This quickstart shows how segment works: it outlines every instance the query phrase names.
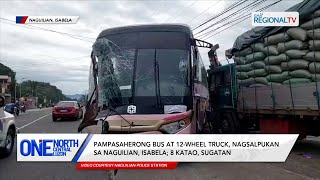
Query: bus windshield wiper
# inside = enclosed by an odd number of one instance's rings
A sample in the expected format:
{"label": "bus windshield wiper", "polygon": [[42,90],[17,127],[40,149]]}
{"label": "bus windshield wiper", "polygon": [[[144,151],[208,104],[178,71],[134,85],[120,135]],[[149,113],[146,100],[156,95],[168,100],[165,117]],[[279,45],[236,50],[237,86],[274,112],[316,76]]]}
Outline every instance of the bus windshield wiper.
{"label": "bus windshield wiper", "polygon": [[[103,130],[101,130],[105,133],[107,133],[109,130],[109,123],[105,123],[107,118],[110,114],[110,112],[114,112],[115,113],[123,119],[121,120],[123,120],[128,123],[130,128],[129,131],[130,131],[132,126],[135,126],[133,122],[131,122],[131,123],[120,114],[116,109],[111,106],[109,106],[106,108],[110,110],[109,114],[108,112],[107,114],[103,120]],[[122,126],[121,127],[122,129]]]}
{"label": "bus windshield wiper", "polygon": [[161,108],[162,104],[161,102],[160,91],[160,80],[159,75],[160,77],[159,70],[159,64],[156,58],[156,49],[155,51],[155,74],[156,86],[155,90],[156,89],[157,106],[159,108]]}

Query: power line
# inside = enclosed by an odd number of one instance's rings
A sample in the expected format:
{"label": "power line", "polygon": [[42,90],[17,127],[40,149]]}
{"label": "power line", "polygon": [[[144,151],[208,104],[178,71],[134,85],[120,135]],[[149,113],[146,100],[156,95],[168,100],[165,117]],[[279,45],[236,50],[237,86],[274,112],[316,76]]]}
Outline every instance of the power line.
{"label": "power line", "polygon": [[249,0],[240,0],[238,1],[237,2],[232,4],[225,9],[221,12],[208,20],[194,28],[193,31],[201,27],[211,21],[215,19],[229,11],[246,2],[247,1]]}
{"label": "power line", "polygon": [[[29,29],[37,29],[44,30],[43,28],[37,27],[35,26],[29,27],[27,27],[31,25],[21,26],[17,24],[12,24],[7,22],[3,22],[3,23],[7,23],[7,24],[21,27]],[[84,40],[86,39],[76,37],[76,35],[73,35],[73,36],[57,32],[54,33],[57,33],[63,35],[65,35],[72,38],[88,42],[93,43],[92,41]],[[50,31],[46,30],[45,31],[51,32],[55,32],[52,30]],[[35,28],[32,28],[33,27]]]}
{"label": "power line", "polygon": [[[238,23],[242,22],[252,16],[251,15],[250,13],[244,16],[237,20],[240,20],[241,18],[245,18],[241,20],[242,21],[237,22],[230,26],[210,36],[205,39],[206,40],[226,30],[236,25],[236,24],[240,24]],[[256,11],[259,12],[265,10],[269,8],[282,1],[283,0],[279,0],[266,6]],[[229,22],[228,24],[230,24]],[[227,25],[226,23],[225,25]]]}
{"label": "power line", "polygon": [[[71,72],[79,72],[78,74],[85,72],[89,72],[88,69],[89,71],[89,66],[85,71],[84,67],[82,70],[78,68],[72,68],[65,66],[63,67],[58,67],[62,69],[62,70],[66,70],[68,69],[73,71]],[[19,65],[15,64],[11,66],[10,67],[14,69],[17,68],[21,69],[20,70],[19,72],[21,72],[22,68],[23,69],[27,67],[23,65]],[[31,67],[39,68],[44,67],[40,65],[42,64],[31,64],[32,66],[28,68],[28,70],[32,68]],[[46,64],[49,65],[55,65],[53,64]]]}
{"label": "power line", "polygon": [[185,11],[186,10],[193,6],[194,4],[198,2],[198,0],[195,0],[194,2],[187,7],[186,7],[184,11],[183,11],[173,19],[171,20],[173,21],[178,18],[180,17],[178,16],[181,16]]}
{"label": "power line", "polygon": [[222,0],[219,0],[205,10],[203,11],[197,16],[192,19],[191,20],[189,24],[193,23],[192,22],[203,14],[217,4]]}
{"label": "power line", "polygon": [[[239,17],[244,14],[251,10],[260,5],[266,1],[268,0],[260,0],[256,1],[255,0],[252,4],[251,2],[248,6],[244,6],[246,7],[240,9],[234,13],[231,14],[231,15],[224,18],[211,25],[206,28],[208,29],[205,29],[197,33],[196,35],[203,32],[204,31],[205,31],[214,26],[227,20],[230,20],[230,18],[240,13],[240,12],[244,12],[243,13],[236,17],[235,16],[235,20],[238,16]],[[205,33],[198,36],[198,38],[203,38],[205,37],[216,29],[212,30],[211,30]]]}
{"label": "power line", "polygon": [[[38,67],[42,67],[46,65],[52,65],[63,64],[61,63],[47,62],[39,62],[37,63],[33,62],[31,63],[27,63],[31,66],[28,67],[36,67],[34,66]],[[22,67],[26,68],[26,65],[20,65],[14,64],[16,65],[12,65],[18,67]],[[24,60],[28,60],[26,57]],[[34,59],[28,59],[31,60],[36,60]],[[66,67],[70,67],[68,66],[63,66]]]}
{"label": "power line", "polygon": [[[11,24],[12,25],[16,25],[16,26],[28,28],[31,27],[43,30],[45,31],[57,33],[62,35],[66,35],[66,36],[80,40],[81,40],[93,43],[92,41],[84,40],[86,39],[82,39],[80,38],[94,39],[95,39],[95,38],[80,36],[81,35],[76,35],[63,32],[61,32],[49,29],[36,26],[35,26],[28,24],[24,24],[24,26],[21,26],[17,24]],[[7,21],[13,22],[15,23],[15,21],[0,17],[0,19]],[[9,24],[11,23],[7,23]],[[28,25],[29,27],[27,27]]]}
{"label": "power line", "polygon": [[[85,58],[90,58],[90,55],[87,55],[78,57],[68,58],[54,57],[46,55],[35,55],[33,56],[26,56],[20,57],[23,59],[36,60],[40,61],[44,64],[45,63],[55,63],[53,64],[60,63],[65,63],[66,61],[73,62],[69,60],[77,60]],[[43,60],[45,59],[36,59],[33,57],[37,57],[40,56],[45,56],[53,58],[55,58],[50,60],[49,59],[46,61]],[[6,55],[5,59],[11,59],[7,56],[9,55]],[[13,57],[16,58],[14,59],[21,58],[16,56],[17,57]],[[57,59],[61,60],[63,61],[57,61]]]}
{"label": "power line", "polygon": [[37,56],[43,56],[52,58],[57,59],[72,60],[77,59],[81,59],[86,57],[90,57],[90,55],[86,55],[78,57],[72,58],[57,57],[50,56],[46,55],[41,55],[43,54],[39,55],[34,55]]}
{"label": "power line", "polygon": [[[66,61],[67,60],[81,59],[86,57],[90,57],[88,56],[80,56],[82,57],[77,57],[65,59],[64,61],[59,61],[55,60],[54,62],[48,61],[44,62],[43,59],[36,59],[32,57],[24,57],[21,59],[28,60],[36,60],[40,62],[38,63],[34,63],[36,62],[31,63],[27,63],[30,64],[32,66],[37,66],[39,67],[43,65],[56,65],[57,63],[64,64]],[[21,67],[26,67],[25,65],[21,65]],[[6,59],[9,59],[7,56]],[[19,64],[18,67],[20,67]]]}
{"label": "power line", "polygon": [[[245,13],[246,13],[250,10],[251,10],[261,4],[265,1],[267,0],[257,0],[259,1],[255,1],[240,9],[226,17],[214,23],[197,33],[194,35],[197,35],[205,31],[214,26],[227,20],[230,20],[230,18],[240,13],[241,12],[246,11],[238,16],[238,17],[244,14]],[[205,33],[198,36],[200,37],[197,38],[200,38],[202,36],[206,36],[206,35],[211,33],[211,31],[209,31]]]}
{"label": "power line", "polygon": [[165,1],[167,0],[163,0],[161,1],[162,3],[161,4],[163,5],[158,6],[158,8],[152,12],[150,16],[151,16],[151,17],[155,15],[155,12],[157,12],[165,5]]}
{"label": "power line", "polygon": [[[159,16],[159,15],[167,12],[171,12],[169,11],[173,8],[166,8],[168,9],[164,9],[166,10],[161,13],[158,13],[155,17],[155,18]],[[168,3],[165,3],[164,7],[163,5],[163,8],[167,6],[168,4],[169,3],[174,2],[172,1],[170,2],[170,0],[167,0]]]}
{"label": "power line", "polygon": [[[184,7],[179,8],[177,11],[176,11],[168,18],[163,22],[168,22],[172,19],[173,15],[174,15],[181,11]],[[192,1],[190,0],[188,0],[188,3]]]}
{"label": "power line", "polygon": [[244,0],[238,0],[238,1],[230,5],[221,12],[210,18],[193,29],[193,31],[197,29],[211,21],[217,18],[222,15],[231,10],[239,5],[241,5],[242,4]]}
{"label": "power line", "polygon": [[[44,57],[54,58],[50,60],[62,59],[60,60],[65,60],[65,61],[62,62],[64,62],[67,60],[71,60],[80,59],[87,57],[90,57],[90,55],[86,55],[72,58],[55,57],[46,55],[39,54],[41,55],[27,56],[23,56],[23,58],[32,58],[40,56],[46,56]],[[57,61],[55,62],[59,62],[61,61]],[[42,58],[41,61],[43,60]]]}
{"label": "power line", "polygon": [[[252,14],[247,14],[247,15],[240,17],[237,19],[231,22],[229,22],[213,30],[209,35],[212,35],[212,32],[214,32],[219,29],[224,27],[224,26],[228,25],[232,23],[237,24],[247,19],[252,16],[250,15]],[[213,36],[209,36],[208,38],[203,37],[205,38],[203,38],[204,40],[209,38]],[[238,21],[241,20],[242,20],[242,21]]]}

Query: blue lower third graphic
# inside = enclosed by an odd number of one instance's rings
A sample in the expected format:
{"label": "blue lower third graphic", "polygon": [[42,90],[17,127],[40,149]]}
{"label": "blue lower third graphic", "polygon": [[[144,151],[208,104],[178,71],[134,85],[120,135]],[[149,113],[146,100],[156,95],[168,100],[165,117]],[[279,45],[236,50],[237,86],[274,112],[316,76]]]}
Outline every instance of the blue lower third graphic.
{"label": "blue lower third graphic", "polygon": [[71,148],[75,148],[79,147],[79,143],[78,140],[74,139],[48,139],[38,140],[38,142],[34,140],[25,139],[20,142],[20,154],[23,156],[66,156],[67,152],[71,152]]}

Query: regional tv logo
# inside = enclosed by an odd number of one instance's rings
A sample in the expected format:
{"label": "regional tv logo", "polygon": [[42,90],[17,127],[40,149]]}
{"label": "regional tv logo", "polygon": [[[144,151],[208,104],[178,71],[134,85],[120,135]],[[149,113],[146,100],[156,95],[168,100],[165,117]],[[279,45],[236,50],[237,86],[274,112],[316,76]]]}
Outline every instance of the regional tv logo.
{"label": "regional tv logo", "polygon": [[20,141],[20,147],[19,151],[22,156],[67,156],[67,152],[68,153],[72,152],[72,148],[74,148],[78,149],[79,145],[79,140],[75,139],[42,139],[38,140],[32,139],[24,139]]}
{"label": "regional tv logo", "polygon": [[297,12],[256,12],[252,13],[252,26],[292,26],[294,27],[299,26],[299,13]]}

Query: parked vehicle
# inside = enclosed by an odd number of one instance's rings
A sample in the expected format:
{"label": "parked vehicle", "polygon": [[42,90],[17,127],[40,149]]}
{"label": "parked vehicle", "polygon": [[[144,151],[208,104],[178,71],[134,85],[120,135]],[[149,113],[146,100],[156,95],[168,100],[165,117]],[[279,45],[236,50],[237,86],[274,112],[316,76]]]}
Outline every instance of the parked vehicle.
{"label": "parked vehicle", "polygon": [[57,121],[57,119],[72,119],[77,120],[83,118],[83,112],[82,108],[78,102],[74,101],[60,101],[52,110],[52,119],[53,121]]}
{"label": "parked vehicle", "polygon": [[19,106],[18,108],[15,103],[9,103],[5,105],[4,110],[9,113],[13,115],[19,116],[20,108],[19,110]]}
{"label": "parked vehicle", "polygon": [[4,99],[1,95],[0,97],[0,157],[5,157],[10,156],[14,148],[15,136],[17,132],[16,130],[15,117],[11,114],[5,111],[4,110]]}
{"label": "parked vehicle", "polygon": [[206,112],[208,105],[209,94],[208,93],[206,69],[201,59],[198,47],[213,48],[212,44],[195,39],[194,38],[190,27],[183,25],[167,24],[165,25],[147,25],[131,26],[109,29],[102,31],[98,37],[93,47],[90,80],[90,90],[86,112],[83,122],[79,127],[79,131],[87,125],[96,123],[90,114],[98,114],[95,119],[106,119],[109,125],[108,133],[149,133],[182,134],[198,133],[202,131],[206,123]]}

